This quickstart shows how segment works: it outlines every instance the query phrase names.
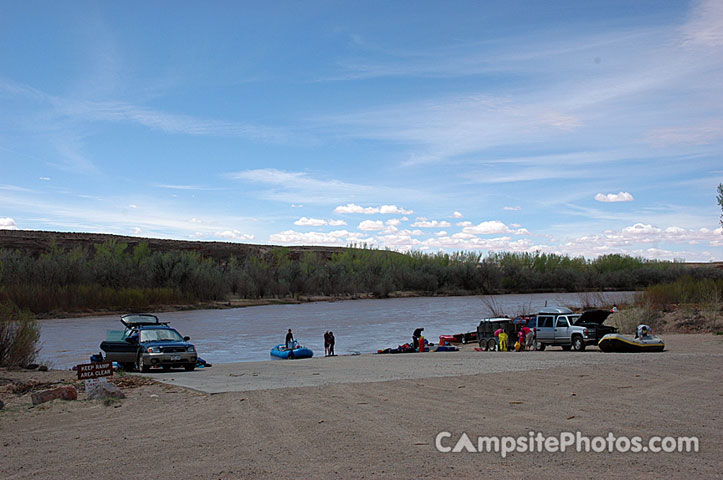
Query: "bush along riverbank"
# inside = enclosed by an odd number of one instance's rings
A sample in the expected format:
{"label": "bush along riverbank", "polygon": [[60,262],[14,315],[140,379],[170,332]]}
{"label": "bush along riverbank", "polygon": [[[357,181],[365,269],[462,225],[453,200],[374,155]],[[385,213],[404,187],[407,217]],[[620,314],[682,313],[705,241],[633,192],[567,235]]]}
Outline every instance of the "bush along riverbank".
{"label": "bush along riverbank", "polygon": [[404,291],[414,295],[436,295],[631,290],[672,283],[686,276],[699,280],[721,281],[723,270],[710,267],[691,267],[683,263],[654,261],[620,255],[606,255],[593,260],[542,253],[495,253],[484,257],[474,252],[441,253],[431,254],[417,252],[401,253],[362,247],[351,247],[334,252],[316,252],[311,247],[299,254],[283,247],[273,247],[254,255],[216,257],[189,250],[152,250],[145,241],[132,246],[113,239],[101,243],[64,249],[52,242],[41,252],[19,249],[0,249],[0,303],[8,303],[42,316],[103,311],[133,311],[204,306],[235,306],[320,299],[377,298],[404,295]]}

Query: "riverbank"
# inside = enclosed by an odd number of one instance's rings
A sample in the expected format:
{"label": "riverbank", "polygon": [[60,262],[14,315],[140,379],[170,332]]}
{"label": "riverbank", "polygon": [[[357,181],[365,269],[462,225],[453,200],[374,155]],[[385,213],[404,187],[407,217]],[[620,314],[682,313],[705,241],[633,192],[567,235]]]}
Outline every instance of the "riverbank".
{"label": "riverbank", "polygon": [[[371,293],[364,293],[344,295],[321,295],[254,299],[234,298],[227,300],[219,301],[199,302],[191,304],[177,304],[155,305],[148,309],[143,310],[143,313],[162,313],[205,310],[218,310],[275,305],[297,305],[311,303],[327,303],[360,300],[376,300],[414,298],[486,297],[485,295],[468,291],[457,291],[432,294],[428,292],[418,291],[397,291],[389,293],[386,297],[379,297]],[[565,294],[578,296],[578,303],[584,304],[588,303],[593,304],[597,301],[603,301],[605,295],[630,294],[628,291],[611,291],[602,292],[568,292],[560,291],[516,293],[502,293],[490,295],[492,305],[496,307],[494,299],[504,295],[524,295],[547,294],[551,296]],[[63,311],[53,311],[35,315],[40,320],[94,317],[110,315],[122,315],[130,311],[110,308],[86,310],[69,312]]]}
{"label": "riverbank", "polygon": [[[315,361],[259,362],[267,367],[294,370],[294,377],[310,381],[341,369],[339,383],[291,388],[250,390],[212,394],[157,382],[125,390],[128,398],[119,402],[81,401],[57,401],[37,407],[16,403],[0,413],[0,474],[3,478],[60,477],[85,478],[122,478],[147,476],[149,471],[161,478],[266,478],[291,476],[317,478],[437,478],[442,477],[479,478],[480,472],[498,477],[579,478],[603,473],[613,478],[715,478],[720,475],[720,452],[723,448],[723,421],[719,414],[723,385],[723,338],[712,335],[668,335],[668,351],[659,354],[615,355],[596,352],[478,353],[479,358],[537,361],[540,368],[532,370],[489,371],[482,362],[475,374],[455,375],[454,368],[464,368],[468,354],[422,354],[320,358]],[[612,433],[618,436],[696,436],[701,444],[699,453],[512,453],[505,458],[493,453],[441,453],[434,447],[437,434],[447,431],[451,435],[444,445],[452,444],[465,432],[470,436],[526,436],[532,431],[548,435],[578,431],[590,437]],[[252,363],[191,372],[198,377],[216,375],[231,384],[245,377],[267,382]],[[367,362],[380,359],[406,379],[352,383],[353,376],[374,374]],[[450,374],[430,377],[426,365],[404,360],[416,357],[427,359],[436,355]],[[43,373],[0,372],[0,377],[17,374],[38,376]],[[52,376],[69,376],[69,372],[48,372]]]}

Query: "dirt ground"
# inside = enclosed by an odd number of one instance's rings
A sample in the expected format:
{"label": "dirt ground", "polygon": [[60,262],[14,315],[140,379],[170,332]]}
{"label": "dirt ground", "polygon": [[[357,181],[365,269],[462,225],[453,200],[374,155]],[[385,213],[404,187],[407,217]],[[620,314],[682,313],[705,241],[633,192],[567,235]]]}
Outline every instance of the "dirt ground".
{"label": "dirt ground", "polygon": [[[427,478],[452,477],[539,478],[720,478],[723,470],[723,337],[711,335],[679,335],[666,337],[667,351],[642,360],[633,354],[629,360],[596,352],[564,353],[589,357],[578,365],[553,362],[546,369],[454,376],[209,394],[135,378],[122,387],[129,398],[117,402],[87,401],[82,393],[78,402],[56,401],[32,408],[28,392],[11,391],[34,380],[40,382],[74,381],[72,372],[21,372],[0,370],[0,399],[7,405],[0,413],[0,478],[294,478]],[[497,453],[441,453],[434,447],[437,433],[450,432],[446,445],[452,446],[464,431],[475,443],[478,436],[527,436],[531,430],[549,436],[578,431],[589,437],[611,433],[617,436],[698,436],[701,450],[696,453],[512,453],[504,459]]]}

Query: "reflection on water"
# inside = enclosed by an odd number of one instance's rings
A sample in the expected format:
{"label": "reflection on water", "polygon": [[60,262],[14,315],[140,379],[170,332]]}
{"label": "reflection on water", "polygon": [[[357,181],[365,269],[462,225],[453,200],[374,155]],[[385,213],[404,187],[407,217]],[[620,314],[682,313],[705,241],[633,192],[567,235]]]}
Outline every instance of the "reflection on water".
{"label": "reflection on water", "polygon": [[[323,333],[328,329],[335,333],[337,354],[365,353],[411,341],[412,330],[424,326],[425,337],[435,344],[441,334],[460,333],[474,330],[480,319],[491,315],[480,296],[469,297],[431,297],[313,303],[294,305],[276,305],[223,310],[204,310],[164,313],[158,315],[161,321],[167,321],[183,335],[189,335],[203,358],[212,363],[268,360],[270,347],[283,342],[286,330],[290,327],[298,340],[313,350],[316,356],[323,355]],[[41,358],[56,368],[67,368],[75,364],[88,362],[90,354],[99,352],[99,345],[106,335],[106,331],[122,328],[117,316],[105,316],[74,319],[41,320]],[[577,294],[526,294],[522,295],[501,295],[493,297],[496,308],[511,315],[527,312],[533,312],[546,305],[579,306],[581,296]],[[625,303],[632,298],[633,292],[617,292],[603,294],[609,306],[615,303]]]}

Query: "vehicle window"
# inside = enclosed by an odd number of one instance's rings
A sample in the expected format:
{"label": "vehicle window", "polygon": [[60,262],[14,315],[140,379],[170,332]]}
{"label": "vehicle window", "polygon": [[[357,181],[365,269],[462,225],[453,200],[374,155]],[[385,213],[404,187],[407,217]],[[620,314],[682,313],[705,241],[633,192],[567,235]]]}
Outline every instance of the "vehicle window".
{"label": "vehicle window", "polygon": [[569,323],[568,322],[567,317],[558,317],[557,322],[557,327],[561,327],[559,328],[565,327],[569,327]]}
{"label": "vehicle window", "polygon": [[545,316],[541,317],[538,317],[538,328],[551,328],[552,326],[553,317]]}
{"label": "vehicle window", "polygon": [[183,339],[178,332],[172,329],[149,329],[145,330],[140,330],[140,342],[166,341],[183,341]]}
{"label": "vehicle window", "polygon": [[568,315],[568,317],[570,324],[575,324],[577,320],[581,317],[581,314],[576,314],[572,315]]}
{"label": "vehicle window", "polygon": [[106,335],[106,341],[118,342],[119,341],[124,341],[126,336],[123,331],[115,330],[107,330]]}
{"label": "vehicle window", "polygon": [[528,328],[535,328],[536,326],[536,318],[531,318],[533,319],[528,320],[527,324]]}

